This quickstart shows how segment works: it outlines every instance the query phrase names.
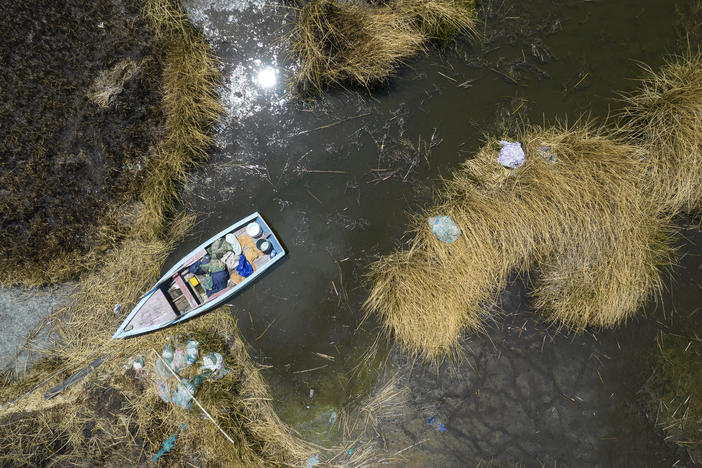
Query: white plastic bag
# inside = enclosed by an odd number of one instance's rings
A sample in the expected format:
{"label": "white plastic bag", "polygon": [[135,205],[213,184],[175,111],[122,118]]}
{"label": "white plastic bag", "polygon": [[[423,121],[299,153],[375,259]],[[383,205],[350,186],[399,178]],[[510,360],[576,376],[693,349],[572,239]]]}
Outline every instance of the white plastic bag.
{"label": "white plastic bag", "polygon": [[512,142],[501,140],[498,142],[503,146],[499,153],[498,162],[505,167],[513,169],[521,167],[525,161],[525,154],[519,142]]}

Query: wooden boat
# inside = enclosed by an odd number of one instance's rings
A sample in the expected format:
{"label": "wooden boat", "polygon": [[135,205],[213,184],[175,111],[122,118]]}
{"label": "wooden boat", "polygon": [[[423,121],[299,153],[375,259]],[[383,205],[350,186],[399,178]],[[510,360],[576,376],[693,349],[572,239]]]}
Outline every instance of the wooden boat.
{"label": "wooden boat", "polygon": [[[143,296],[114,334],[112,338],[123,338],[149,332],[178,323],[213,309],[224,303],[240,290],[246,287],[274,264],[283,258],[286,253],[276,236],[257,211],[218,233],[203,243],[178,262],[160,278],[153,288]],[[255,256],[250,263],[255,271],[245,278],[234,275],[235,280],[242,280],[236,285],[230,278],[226,288],[208,296],[202,285],[205,279],[203,275],[195,275],[189,271],[189,267],[199,261],[206,255],[214,242],[230,233],[235,235],[244,252],[240,253],[248,258]],[[253,238],[247,234],[247,226],[256,222],[260,227],[261,234]],[[268,240],[270,249],[265,253],[259,250],[255,244],[262,239]]]}

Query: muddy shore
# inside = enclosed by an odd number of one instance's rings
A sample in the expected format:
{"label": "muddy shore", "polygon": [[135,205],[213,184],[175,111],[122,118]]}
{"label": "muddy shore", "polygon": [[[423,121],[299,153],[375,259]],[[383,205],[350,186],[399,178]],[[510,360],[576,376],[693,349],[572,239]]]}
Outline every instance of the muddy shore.
{"label": "muddy shore", "polygon": [[[83,1],[57,4],[24,0],[12,4],[12,21],[5,21],[0,28],[0,44],[4,65],[0,70],[0,87],[3,91],[0,134],[0,227],[0,266],[14,277],[2,279],[4,284],[64,281],[81,269],[81,255],[94,247],[109,247],[109,238],[118,236],[118,231],[103,237],[97,234],[97,225],[107,222],[106,216],[121,211],[117,219],[110,220],[110,229],[117,231],[123,223],[130,223],[123,208],[136,200],[149,150],[159,136],[161,124],[158,51],[152,34],[140,14],[141,2],[132,0],[99,2],[87,6]],[[61,268],[49,268],[48,263],[67,257]]]}

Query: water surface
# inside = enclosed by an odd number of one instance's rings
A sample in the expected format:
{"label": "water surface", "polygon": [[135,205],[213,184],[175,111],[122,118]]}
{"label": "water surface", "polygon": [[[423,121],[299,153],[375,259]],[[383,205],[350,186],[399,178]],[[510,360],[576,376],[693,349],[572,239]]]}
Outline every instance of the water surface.
{"label": "water surface", "polygon": [[[178,257],[218,230],[257,210],[267,218],[291,254],[285,261],[229,304],[257,360],[272,367],[266,371],[280,416],[316,440],[329,440],[324,413],[366,394],[375,384],[376,371],[399,372],[412,395],[406,413],[386,426],[388,453],[424,441],[404,454],[410,466],[465,466],[489,459],[501,464],[521,462],[529,466],[664,466],[676,462],[676,448],[664,444],[645,419],[634,397],[651,364],[641,359],[654,345],[656,311],[615,331],[573,337],[548,330],[530,310],[519,281],[503,293],[506,316],[487,338],[470,339],[466,363],[451,372],[411,365],[401,353],[393,353],[383,368],[384,352],[354,373],[358,360],[375,340],[377,329],[372,319],[361,324],[364,290],[362,276],[369,261],[401,244],[408,213],[430,202],[436,183],[479,147],[484,134],[508,131],[525,118],[534,122],[574,121],[584,114],[603,122],[616,106],[617,92],[634,89],[639,61],[658,68],[667,52],[675,49],[675,11],[669,0],[612,2],[557,0],[481,2],[482,43],[465,41],[411,59],[383,89],[370,93],[331,91],[312,104],[303,104],[286,93],[287,80],[296,66],[286,57],[283,42],[294,14],[290,7],[253,0],[223,1],[186,0],[188,14],[202,28],[221,59],[226,82],[221,95],[228,112],[218,131],[210,162],[197,172],[183,194],[185,205],[199,215],[200,224],[173,256]],[[425,419],[434,416],[442,419],[448,432],[434,432]]]}

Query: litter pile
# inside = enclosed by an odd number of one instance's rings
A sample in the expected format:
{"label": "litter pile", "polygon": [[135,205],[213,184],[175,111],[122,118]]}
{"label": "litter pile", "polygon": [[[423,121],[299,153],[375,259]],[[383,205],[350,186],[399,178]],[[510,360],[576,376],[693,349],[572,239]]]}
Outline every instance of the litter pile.
{"label": "litter pile", "polygon": [[[166,403],[172,403],[184,409],[191,409],[193,404],[193,397],[204,381],[220,379],[231,370],[224,368],[224,359],[220,353],[213,352],[204,356],[198,373],[194,375],[190,372],[190,378],[180,374],[192,370],[191,367],[198,360],[198,341],[190,340],[185,344],[176,342],[175,347],[169,343],[165,344],[162,352],[155,361],[154,367],[155,375],[154,382],[158,390],[159,397]],[[139,363],[138,356],[135,364]]]}

